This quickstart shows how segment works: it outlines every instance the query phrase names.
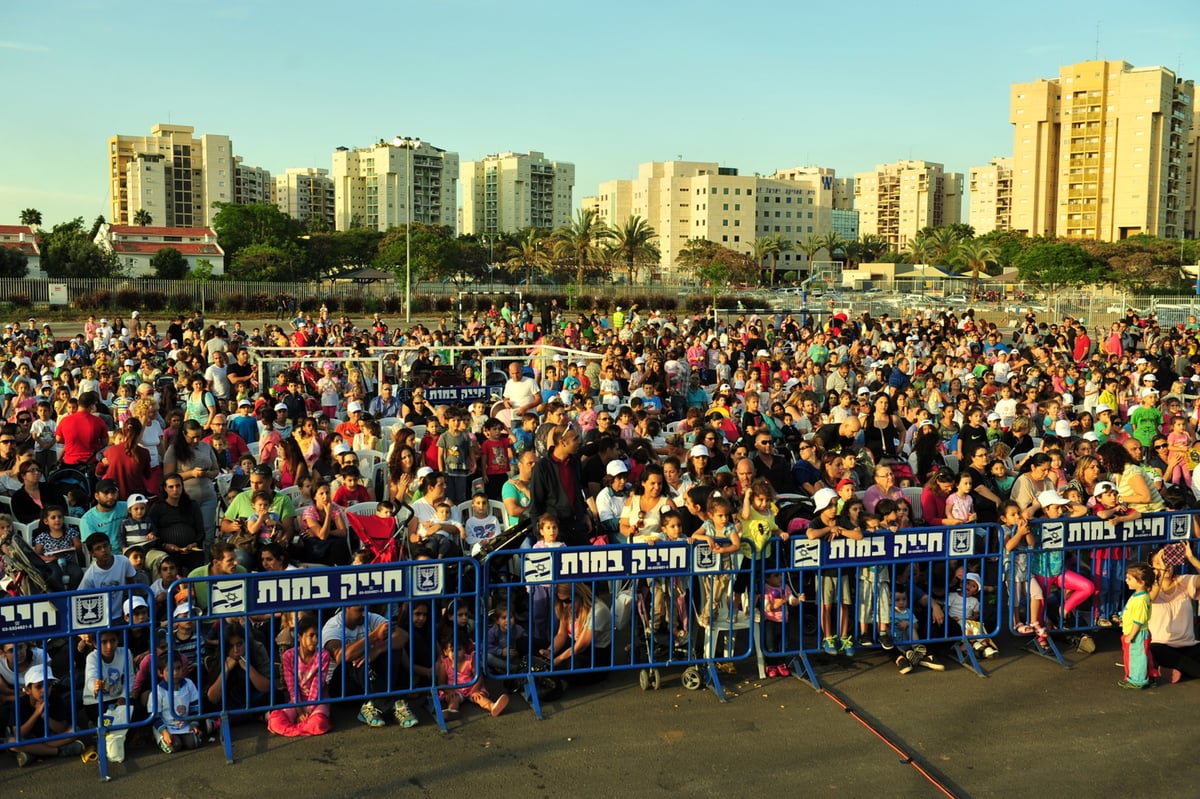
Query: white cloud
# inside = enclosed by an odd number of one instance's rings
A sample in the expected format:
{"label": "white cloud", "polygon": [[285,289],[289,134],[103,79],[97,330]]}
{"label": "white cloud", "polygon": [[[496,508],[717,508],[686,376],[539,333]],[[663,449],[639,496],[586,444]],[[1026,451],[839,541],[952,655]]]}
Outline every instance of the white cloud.
{"label": "white cloud", "polygon": [[35,43],[6,40],[0,40],[0,49],[16,50],[26,52],[48,52],[50,48],[44,45]]}

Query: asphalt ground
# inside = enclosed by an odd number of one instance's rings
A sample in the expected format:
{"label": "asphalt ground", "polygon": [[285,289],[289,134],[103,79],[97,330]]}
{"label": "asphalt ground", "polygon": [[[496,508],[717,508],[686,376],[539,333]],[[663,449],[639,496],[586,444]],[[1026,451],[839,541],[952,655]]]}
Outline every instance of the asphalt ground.
{"label": "asphalt ground", "polygon": [[1195,736],[1200,680],[1137,692],[1118,688],[1120,653],[1117,632],[1103,631],[1092,655],[1066,651],[1072,670],[1022,649],[1020,640],[1001,639],[1001,656],[986,662],[987,679],[948,660],[945,673],[922,669],[900,676],[889,656],[877,651],[818,667],[824,693],[795,678],[756,679],[752,662],[741,663],[738,675],[721,677],[729,700],[721,704],[712,690],[683,690],[677,671],[666,670],[660,691],[641,691],[635,671],[617,673],[600,685],[573,689],[545,707],[542,722],[519,697],[495,720],[470,704],[444,735],[423,710],[419,727],[370,729],[355,721],[356,706],[337,707],[334,732],[318,738],[284,739],[268,734],[260,722],[234,727],[234,765],[226,765],[221,744],[173,755],[162,754],[151,742],[129,747],[126,763],[111,766],[112,782],[101,784],[97,768],[76,758],[42,761],[20,770],[12,756],[0,753],[0,789],[5,797],[235,797],[484,796],[743,797],[776,795],[873,797],[1124,796],[1190,796],[1200,774]]}

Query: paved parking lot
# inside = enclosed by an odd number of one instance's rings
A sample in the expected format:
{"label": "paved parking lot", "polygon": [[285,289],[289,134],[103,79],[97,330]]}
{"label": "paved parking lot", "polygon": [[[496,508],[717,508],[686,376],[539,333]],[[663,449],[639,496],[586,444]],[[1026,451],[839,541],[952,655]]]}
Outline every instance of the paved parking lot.
{"label": "paved parking lot", "polygon": [[[354,721],[355,708],[338,708],[336,731],[321,738],[288,740],[268,735],[259,723],[234,728],[235,765],[226,766],[220,746],[169,756],[147,746],[132,750],[126,764],[113,766],[113,783],[100,787],[96,769],[71,758],[18,769],[12,756],[0,756],[0,788],[7,797],[174,797],[462,795],[514,796],[748,797],[781,794],[890,797],[1051,795],[1066,796],[1189,796],[1199,775],[1194,716],[1200,697],[1200,682],[1187,682],[1140,693],[1117,689],[1120,655],[1116,634],[1106,631],[1093,655],[1070,654],[1071,671],[1022,650],[1018,641],[1001,640],[1002,656],[987,662],[987,679],[951,663],[943,674],[921,669],[902,677],[883,653],[861,655],[846,667],[823,667],[820,679],[833,698],[794,678],[759,681],[746,664],[738,676],[723,679],[730,701],[720,704],[712,691],[685,691],[670,670],[660,691],[641,692],[635,671],[617,674],[600,686],[572,691],[547,707],[540,723],[520,699],[498,720],[471,708],[443,735],[426,714],[415,729],[368,729]],[[835,701],[844,703],[879,732],[871,730]]]}

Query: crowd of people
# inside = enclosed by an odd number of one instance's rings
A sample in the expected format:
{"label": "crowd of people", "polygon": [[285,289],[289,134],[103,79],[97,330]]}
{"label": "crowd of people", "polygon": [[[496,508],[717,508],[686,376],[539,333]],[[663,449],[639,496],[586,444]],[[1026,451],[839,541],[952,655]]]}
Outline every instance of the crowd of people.
{"label": "crowd of people", "polygon": [[[1013,630],[1043,645],[1056,627],[1119,627],[1133,665],[1122,685],[1135,688],[1200,675],[1191,601],[1200,596],[1192,547],[1174,544],[1135,564],[1120,546],[1068,558],[1039,550],[1038,519],[1087,516],[1120,524],[1163,509],[1192,507],[1200,495],[1199,394],[1200,332],[1194,323],[1171,329],[1131,313],[1103,335],[1090,333],[1083,320],[1027,318],[1011,333],[966,315],[799,318],[790,314],[679,315],[634,308],[584,314],[504,305],[462,323],[392,329],[377,315],[364,326],[325,313],[259,329],[178,317],[166,323],[90,317],[81,331],[65,339],[35,320],[6,327],[1,375],[0,486],[12,514],[0,517],[0,537],[26,535],[38,568],[6,576],[14,592],[146,584],[162,618],[206,614],[209,598],[202,582],[181,599],[174,592],[179,578],[478,554],[501,542],[544,547],[683,541],[707,546],[738,572],[729,591],[740,607],[762,607],[768,650],[799,634],[788,611],[806,599],[818,602],[820,647],[828,656],[852,656],[863,646],[891,650],[901,673],[942,667],[921,636],[980,630],[980,607],[999,590],[1009,593]],[[388,672],[409,687],[452,674],[466,688],[441,695],[445,714],[458,714],[465,699],[497,715],[508,697],[491,698],[463,646],[476,622],[457,605],[413,601],[389,610],[350,606],[329,617],[298,614],[275,641],[276,626],[226,624],[222,659],[186,619],[137,641],[101,633],[55,655],[24,644],[5,645],[0,660],[0,716],[61,732],[73,701],[94,706],[96,693],[122,698],[162,691],[155,737],[165,752],[200,744],[207,736],[186,707],[218,705],[227,686],[242,686],[250,703],[276,691],[306,705],[270,713],[267,728],[286,736],[328,731],[327,684],[354,682],[354,694],[373,693]],[[757,580],[754,566],[792,535],[831,539],[887,535],[913,525],[998,524],[1005,568],[967,560],[941,584],[867,566],[853,591],[843,576],[807,586]],[[573,583],[530,598],[527,607],[488,607],[486,664],[501,675],[519,654],[534,653],[553,664],[612,664],[615,601],[607,583]],[[430,384],[492,387],[494,398],[459,407],[426,401]],[[52,673],[62,658],[85,661],[83,685],[58,686]],[[292,361],[262,381],[251,354],[264,346]],[[651,623],[675,638],[689,634],[659,596]],[[12,748],[21,762],[75,750],[61,741]],[[405,728],[419,720],[401,691],[394,691],[392,717]],[[132,625],[150,611],[133,598],[112,613]],[[385,725],[385,709],[368,700],[358,718],[372,727]],[[771,658],[769,675],[787,675],[786,658]],[[145,655],[157,645],[159,674],[150,675]],[[979,638],[980,655],[995,656],[995,642]]]}

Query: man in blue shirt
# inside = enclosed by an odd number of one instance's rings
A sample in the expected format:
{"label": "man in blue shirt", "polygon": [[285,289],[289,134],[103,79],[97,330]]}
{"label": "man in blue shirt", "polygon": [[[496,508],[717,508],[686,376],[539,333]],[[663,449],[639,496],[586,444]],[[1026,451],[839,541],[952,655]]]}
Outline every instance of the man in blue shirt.
{"label": "man in blue shirt", "polygon": [[127,514],[125,501],[118,501],[119,488],[115,480],[103,479],[97,482],[94,495],[97,504],[83,515],[80,520],[80,536],[85,542],[92,534],[103,533],[108,537],[112,550],[116,552],[122,551],[121,524]]}

